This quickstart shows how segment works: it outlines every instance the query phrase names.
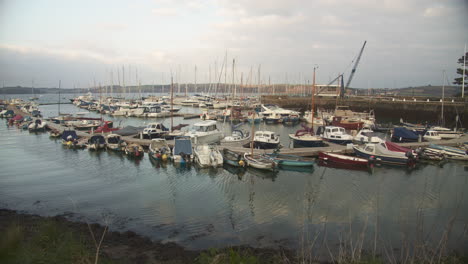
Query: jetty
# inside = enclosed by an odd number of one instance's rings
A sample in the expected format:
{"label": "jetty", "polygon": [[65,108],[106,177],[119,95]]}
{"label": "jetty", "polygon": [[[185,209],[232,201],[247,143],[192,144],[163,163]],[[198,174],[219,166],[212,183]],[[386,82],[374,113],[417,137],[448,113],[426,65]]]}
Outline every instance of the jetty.
{"label": "jetty", "polygon": [[[327,146],[323,147],[303,148],[288,148],[284,147],[280,150],[282,154],[302,156],[303,157],[317,157],[319,152],[351,153],[353,153],[353,149],[347,146],[326,142]],[[432,144],[447,146],[457,146],[461,145],[465,142],[468,142],[468,135],[466,133],[458,139],[444,140],[425,142],[397,143],[401,146],[413,149],[420,147],[426,147]],[[245,142],[231,143],[220,143],[220,148],[227,148],[238,153],[243,153],[250,152],[251,148],[244,148],[243,145],[249,141],[243,141]],[[135,135],[131,136],[122,136],[121,138],[130,144],[133,143],[139,144],[146,148],[148,148],[151,143],[151,139],[141,139],[139,135]],[[57,124],[48,122],[48,126],[52,129],[62,132],[65,130],[69,130],[72,128]],[[24,116],[30,116],[30,114],[17,109],[15,105],[8,105],[8,109],[13,110],[17,114]],[[95,134],[82,131],[76,130],[77,135],[86,140]],[[265,150],[267,149],[254,149],[254,154],[273,153],[273,149]],[[168,145],[173,146],[174,144],[174,140],[168,140]]]}

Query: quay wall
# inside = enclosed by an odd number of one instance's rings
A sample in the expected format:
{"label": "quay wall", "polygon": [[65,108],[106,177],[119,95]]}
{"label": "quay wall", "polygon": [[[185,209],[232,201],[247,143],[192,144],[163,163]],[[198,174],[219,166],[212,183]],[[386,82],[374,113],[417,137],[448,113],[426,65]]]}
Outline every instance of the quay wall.
{"label": "quay wall", "polygon": [[[442,103],[437,100],[427,102],[426,99],[416,99],[416,101],[409,99],[404,101],[400,98],[394,100],[386,98],[374,98],[352,97],[338,100],[331,98],[315,98],[315,109],[320,108],[320,109],[331,110],[335,109],[336,105],[340,105],[349,106],[350,109],[356,111],[368,111],[373,109],[378,123],[398,123],[401,117],[405,122],[418,123],[423,123],[427,121],[430,124],[437,124],[441,121]],[[468,128],[468,103],[458,101],[454,101],[444,101],[444,115],[445,125],[450,128],[455,127],[455,122],[457,114],[464,128]],[[311,97],[292,97],[281,95],[283,96],[262,96],[262,103],[269,104],[276,104],[282,107],[304,111],[309,109],[311,105]]]}

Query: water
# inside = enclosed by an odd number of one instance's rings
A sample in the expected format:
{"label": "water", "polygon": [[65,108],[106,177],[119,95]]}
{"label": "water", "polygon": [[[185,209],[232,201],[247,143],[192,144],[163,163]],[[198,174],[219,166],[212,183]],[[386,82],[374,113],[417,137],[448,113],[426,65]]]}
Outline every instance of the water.
{"label": "water", "polygon": [[[7,126],[5,121],[0,123],[0,207],[44,215],[72,214],[72,218],[107,224],[114,230],[130,230],[164,242],[176,242],[193,249],[244,244],[263,247],[272,246],[285,246],[291,248],[300,248],[317,238],[316,248],[325,240],[334,251],[347,235],[357,241],[363,233],[364,248],[372,249],[375,229],[378,230],[378,248],[401,248],[403,239],[415,243],[423,237],[432,245],[437,245],[446,229],[450,229],[449,250],[458,250],[465,253],[468,248],[467,228],[468,224],[468,174],[464,163],[450,162],[442,167],[432,164],[423,164],[411,171],[401,168],[379,167],[369,171],[346,170],[315,166],[313,170],[299,171],[284,171],[274,174],[254,170],[238,171],[233,168],[204,169],[176,167],[171,164],[153,164],[146,155],[142,161],[131,160],[122,155],[110,152],[90,152],[86,150],[71,150],[63,147],[59,141],[51,140],[47,134],[34,134]],[[299,128],[272,125],[265,128],[281,133],[283,144],[287,141],[287,135]],[[124,125],[140,125],[150,120],[131,118],[114,118],[115,122]],[[57,105],[40,106],[45,116],[56,115]],[[61,111],[69,113],[83,111],[72,105],[61,105]],[[177,122],[191,123],[199,121],[177,119]],[[195,111],[192,107],[182,111]],[[317,252],[326,250],[321,246]]]}

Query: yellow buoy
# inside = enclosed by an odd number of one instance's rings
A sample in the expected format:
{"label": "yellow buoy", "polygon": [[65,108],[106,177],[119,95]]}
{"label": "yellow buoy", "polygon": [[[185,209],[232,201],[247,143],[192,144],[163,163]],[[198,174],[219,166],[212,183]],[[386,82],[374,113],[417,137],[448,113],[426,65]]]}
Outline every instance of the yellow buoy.
{"label": "yellow buoy", "polygon": [[245,165],[245,164],[243,160],[241,160],[237,163],[242,167]]}
{"label": "yellow buoy", "polygon": [[163,154],[161,158],[164,162],[165,161],[167,160],[167,154]]}

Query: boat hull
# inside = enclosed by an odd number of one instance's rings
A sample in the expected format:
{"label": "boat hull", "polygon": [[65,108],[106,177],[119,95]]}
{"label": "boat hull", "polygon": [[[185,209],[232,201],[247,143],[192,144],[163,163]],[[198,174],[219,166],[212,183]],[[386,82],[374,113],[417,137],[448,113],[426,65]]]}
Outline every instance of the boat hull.
{"label": "boat hull", "polygon": [[391,157],[379,155],[370,154],[359,150],[360,149],[354,148],[356,155],[366,159],[376,159],[374,160],[378,163],[393,165],[398,165],[405,166],[410,165],[408,159],[408,158]]}
{"label": "boat hull", "polygon": [[363,158],[355,157],[348,156],[334,153],[330,154],[325,152],[319,152],[319,159],[324,161],[328,161],[353,166],[362,166],[364,167],[368,165],[368,160]]}

